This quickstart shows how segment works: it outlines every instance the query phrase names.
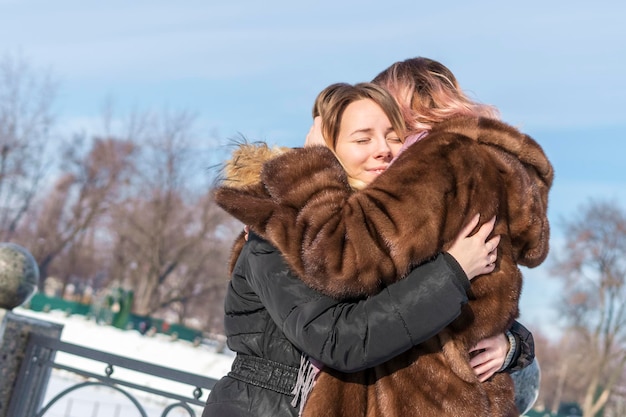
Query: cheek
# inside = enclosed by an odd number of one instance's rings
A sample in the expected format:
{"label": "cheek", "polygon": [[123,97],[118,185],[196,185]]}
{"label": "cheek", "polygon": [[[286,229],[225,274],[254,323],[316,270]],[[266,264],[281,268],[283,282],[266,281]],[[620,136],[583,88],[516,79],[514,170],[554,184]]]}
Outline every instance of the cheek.
{"label": "cheek", "polygon": [[395,143],[389,145],[392,156],[395,157],[399,154],[404,144],[402,143]]}
{"label": "cheek", "polygon": [[360,169],[364,162],[366,158],[363,151],[357,147],[346,147],[344,148],[338,148],[336,152],[337,156],[341,162],[344,168],[349,175],[357,173]]}

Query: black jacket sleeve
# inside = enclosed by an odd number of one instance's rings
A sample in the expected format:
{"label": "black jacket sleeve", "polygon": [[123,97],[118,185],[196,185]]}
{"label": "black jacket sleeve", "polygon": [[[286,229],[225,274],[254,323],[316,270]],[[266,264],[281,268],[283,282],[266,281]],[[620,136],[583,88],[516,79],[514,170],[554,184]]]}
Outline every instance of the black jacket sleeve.
{"label": "black jacket sleeve", "polygon": [[505,371],[510,373],[521,370],[530,364],[535,359],[534,339],[531,332],[519,322],[515,321],[512,325],[509,330],[515,338],[516,346],[514,355],[509,366]]}
{"label": "black jacket sleeve", "polygon": [[343,372],[353,372],[371,367],[384,362],[433,336],[457,317],[463,305],[468,301],[466,292],[469,287],[469,281],[462,270],[451,256],[442,254],[435,259],[416,268],[405,278],[389,286],[374,296],[349,302],[335,300],[308,287],[288,269],[280,253],[268,243],[252,234],[243,252],[249,251],[244,267],[250,284],[277,325],[297,348],[325,365]]}

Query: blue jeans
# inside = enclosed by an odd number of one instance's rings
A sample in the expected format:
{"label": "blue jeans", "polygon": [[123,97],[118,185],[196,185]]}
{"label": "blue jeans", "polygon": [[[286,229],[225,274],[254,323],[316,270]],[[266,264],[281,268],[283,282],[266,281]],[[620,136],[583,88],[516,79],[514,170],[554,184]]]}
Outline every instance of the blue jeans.
{"label": "blue jeans", "polygon": [[530,410],[538,397],[540,384],[540,368],[536,357],[529,365],[522,369],[511,373],[511,376],[514,382],[515,388],[515,403],[521,415],[523,415]]}

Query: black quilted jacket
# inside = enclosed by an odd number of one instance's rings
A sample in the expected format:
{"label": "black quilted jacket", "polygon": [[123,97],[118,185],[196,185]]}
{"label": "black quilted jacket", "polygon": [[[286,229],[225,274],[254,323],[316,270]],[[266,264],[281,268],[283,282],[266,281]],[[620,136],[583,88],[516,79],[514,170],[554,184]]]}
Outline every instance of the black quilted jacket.
{"label": "black quilted jacket", "polygon": [[[458,316],[462,305],[467,302],[466,292],[469,282],[462,270],[453,258],[445,254],[413,270],[409,276],[393,284],[375,296],[349,302],[338,302],[311,289],[290,272],[281,255],[273,246],[251,233],[236,263],[225,302],[225,326],[229,348],[239,354],[262,358],[295,368],[300,366],[301,352],[329,367],[345,372],[354,372],[382,363],[432,336]],[[211,392],[202,417],[271,416],[298,416],[298,410],[291,405],[292,396],[226,376],[220,380]],[[529,362],[534,354],[523,341],[533,337],[521,326],[522,335],[514,328],[519,347],[514,365],[518,367]],[[267,373],[268,369],[258,369],[259,374]]]}

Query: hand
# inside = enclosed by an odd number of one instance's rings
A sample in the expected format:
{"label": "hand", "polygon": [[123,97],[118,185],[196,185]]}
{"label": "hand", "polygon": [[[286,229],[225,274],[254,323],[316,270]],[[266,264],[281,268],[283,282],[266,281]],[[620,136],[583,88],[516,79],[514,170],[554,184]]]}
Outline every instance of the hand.
{"label": "hand", "polygon": [[495,223],[495,215],[490,221],[483,224],[475,234],[471,236],[469,235],[479,222],[479,215],[477,214],[461,231],[457,236],[451,247],[447,252],[454,257],[463,269],[470,280],[477,276],[492,272],[495,268],[495,263],[497,259],[497,247],[500,241],[500,236],[498,235],[487,241],[486,240],[489,235],[493,230]]}
{"label": "hand", "polygon": [[470,351],[471,358],[470,363],[474,370],[480,381],[483,382],[490,378],[493,374],[500,370],[505,360],[510,347],[507,336],[503,333],[492,337],[484,339],[477,343]]}
{"label": "hand", "polygon": [[304,147],[310,146],[321,145],[326,146],[326,143],[322,134],[321,123],[321,116],[314,117],[314,122],[310,129],[310,130],[306,137]]}

